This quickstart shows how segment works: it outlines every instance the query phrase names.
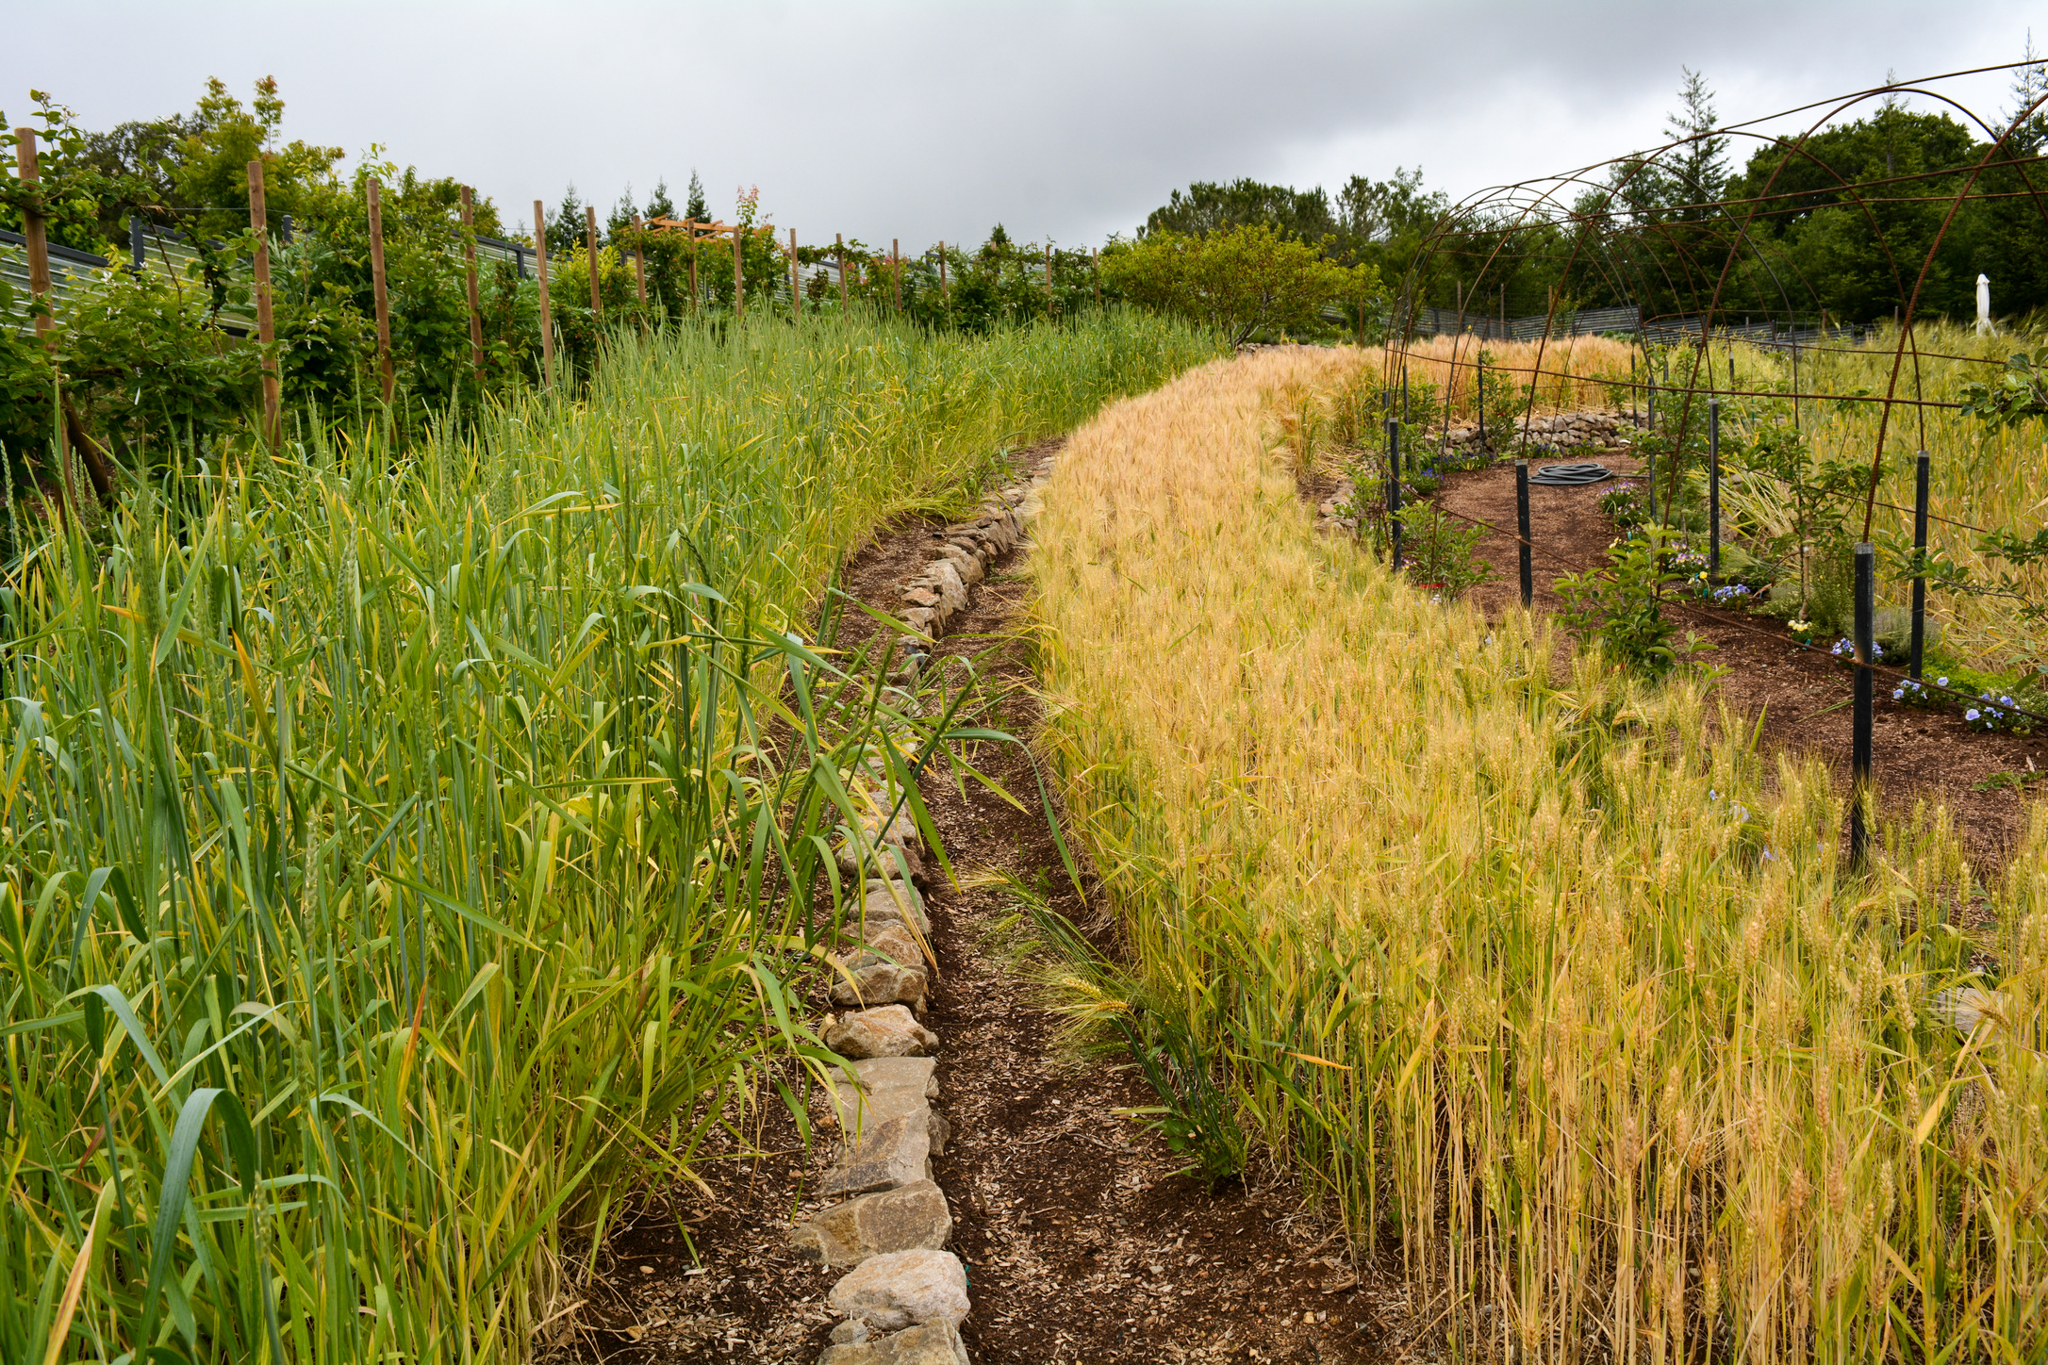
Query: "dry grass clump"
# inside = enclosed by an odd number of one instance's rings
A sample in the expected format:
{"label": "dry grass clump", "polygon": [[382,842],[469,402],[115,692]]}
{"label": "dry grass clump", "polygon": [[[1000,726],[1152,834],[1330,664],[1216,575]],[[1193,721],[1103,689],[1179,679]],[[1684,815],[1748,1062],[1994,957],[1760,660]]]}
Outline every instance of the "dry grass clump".
{"label": "dry grass clump", "polygon": [[[2048,1060],[2037,1050],[2048,949],[2048,812],[2040,808],[2002,886],[1979,888],[1941,811],[1885,829],[1875,870],[1852,878],[1837,857],[1843,813],[1821,770],[1787,764],[1771,775],[1690,682],[1648,692],[1582,661],[1565,687],[1548,680],[1546,631],[1520,614],[1496,623],[1432,603],[1346,544],[1317,541],[1273,438],[1279,404],[1352,381],[1359,357],[1302,350],[1210,365],[1108,411],[1074,437],[1055,477],[1038,541],[1044,656],[1058,768],[1134,950],[1127,1007],[1198,1042],[1240,1123],[1329,1197],[1363,1249],[1394,1236],[1464,1350],[1547,1359],[2039,1358],[2048,1348],[2048,1146],[2042,1136]],[[1973,949],[1947,921],[1959,902],[1983,894],[1996,918],[1994,1005],[2004,1022],[1965,1043],[1939,1015],[1936,994],[1965,978]]]}

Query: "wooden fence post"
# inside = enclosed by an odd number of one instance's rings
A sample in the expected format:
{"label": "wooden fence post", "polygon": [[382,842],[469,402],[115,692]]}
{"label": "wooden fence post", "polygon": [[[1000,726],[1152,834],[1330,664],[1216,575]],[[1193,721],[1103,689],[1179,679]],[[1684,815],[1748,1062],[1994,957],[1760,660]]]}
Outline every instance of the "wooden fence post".
{"label": "wooden fence post", "polygon": [[554,369],[554,350],[547,264],[545,208],[542,200],[536,199],[534,203],[535,244],[543,365],[544,388],[552,389],[555,380]]}
{"label": "wooden fence post", "polygon": [[733,250],[733,267],[735,283],[735,296],[734,305],[736,322],[744,319],[744,284],[743,243],[745,228],[736,224],[732,230]]}
{"label": "wooden fence post", "polygon": [[939,259],[939,274],[941,286],[942,304],[949,303],[949,290],[945,242],[941,239],[938,245]]}
{"label": "wooden fence post", "polygon": [[253,265],[264,411],[264,441],[275,449],[280,437],[280,380],[276,354],[268,239],[264,167],[260,158],[246,163],[250,225],[255,240]]}
{"label": "wooden fence post", "polygon": [[693,315],[700,309],[699,276],[698,272],[699,244],[692,229],[691,251],[689,268],[690,274],[691,307]]}
{"label": "wooden fence post", "polygon": [[835,234],[835,253],[838,264],[839,283],[843,312],[847,311],[849,304],[843,234]]}
{"label": "wooden fence post", "polygon": [[642,216],[636,213],[631,220],[635,235],[634,254],[635,258],[636,284],[638,301],[644,306],[647,302],[647,294],[644,249],[642,243],[643,221]]}
{"label": "wooden fence post", "polygon": [[1046,288],[1050,291],[1053,283],[1052,268],[1052,249],[1048,243],[1045,249],[1045,262],[1044,271]]}
{"label": "wooden fence post", "polygon": [[900,239],[892,239],[891,263],[895,310],[900,313],[902,309],[902,288],[900,246]]}
{"label": "wooden fence post", "polygon": [[[68,393],[59,388],[59,419],[55,426],[55,445],[66,496],[75,513],[77,499],[71,459],[74,452],[81,458],[101,500],[111,502],[115,497],[114,474],[103,453],[88,432]],[[32,296],[42,301],[45,314],[36,318],[35,328],[57,367],[58,339],[54,332],[54,287],[49,264],[46,222],[38,206],[23,205],[23,222]],[[27,127],[16,128],[18,170],[24,187],[40,183],[35,130]]]}
{"label": "wooden fence post", "polygon": [[596,223],[594,206],[586,206],[586,249],[590,287],[591,305],[594,321],[602,319],[599,259]]}
{"label": "wooden fence post", "polygon": [[[47,248],[47,228],[40,208],[32,209],[25,206],[22,214],[31,296],[43,304],[45,310],[36,316],[34,325],[37,334],[52,351],[54,368],[55,338],[50,334],[53,327],[54,295]],[[39,173],[35,131],[27,126],[15,129],[17,140],[17,163],[20,180],[25,187],[39,184]],[[55,426],[55,446],[67,504],[75,517],[78,513],[78,502],[64,420],[61,415]]]}
{"label": "wooden fence post", "polygon": [[395,386],[395,373],[391,349],[390,317],[381,225],[381,194],[379,180],[371,177],[367,182],[367,205],[381,394],[386,405],[393,401]]}
{"label": "wooden fence post", "polygon": [[[29,284],[32,297],[43,301],[47,310],[53,309],[53,286],[49,263],[45,220],[40,210],[25,210],[23,214],[23,232],[28,260]],[[28,127],[16,128],[18,173],[24,186],[38,184],[39,172],[35,130]],[[46,335],[55,324],[47,311],[35,318],[34,327],[39,338]]]}
{"label": "wooden fence post", "polygon": [[792,295],[792,318],[801,317],[801,278],[796,234],[792,227],[789,231],[789,249]]}
{"label": "wooden fence post", "polygon": [[1094,299],[1095,303],[1099,307],[1101,303],[1101,285],[1099,269],[1099,254],[1097,249],[1091,247],[1091,265]]}
{"label": "wooden fence post", "polygon": [[472,355],[473,372],[480,389],[484,379],[484,350],[474,227],[473,194],[471,187],[463,186],[460,190],[461,221],[463,229],[466,288]]}

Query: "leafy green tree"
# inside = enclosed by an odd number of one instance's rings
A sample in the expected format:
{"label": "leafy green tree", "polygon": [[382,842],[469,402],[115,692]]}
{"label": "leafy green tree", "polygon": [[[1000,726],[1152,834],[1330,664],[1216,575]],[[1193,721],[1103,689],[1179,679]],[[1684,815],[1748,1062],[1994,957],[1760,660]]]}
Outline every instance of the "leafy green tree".
{"label": "leafy green tree", "polygon": [[1187,191],[1173,190],[1167,204],[1150,213],[1139,236],[1164,233],[1187,237],[1200,237],[1237,227],[1265,226],[1284,236],[1314,243],[1336,234],[1338,226],[1327,195],[1320,187],[1304,191],[1242,178],[1226,184],[1194,182]]}
{"label": "leafy green tree", "polygon": [[125,122],[104,133],[86,134],[84,160],[108,180],[111,192],[102,195],[99,210],[100,229],[109,241],[117,243],[125,238],[131,213],[159,222],[167,221],[177,197],[173,175],[188,140],[202,135],[206,131],[196,116],[172,115],[163,118]]}
{"label": "leafy green tree", "polygon": [[[970,250],[950,246],[945,252],[950,290],[941,291],[935,251],[903,261],[904,309],[907,315],[929,325],[978,332],[1002,325],[1071,317],[1095,305],[1097,283],[1093,259],[1087,251],[1054,249],[1050,251],[1051,279],[1047,281],[1048,245],[1015,242],[1001,224],[996,225],[981,248]],[[889,278],[886,253],[870,257],[868,296],[876,305],[893,307],[893,281]],[[1115,299],[1114,292],[1105,288],[1106,302]]]}
{"label": "leafy green tree", "polygon": [[1446,194],[1424,191],[1421,167],[1410,171],[1398,166],[1391,178],[1380,182],[1354,174],[1336,196],[1338,231],[1325,247],[1334,258],[1346,263],[1372,265],[1385,281],[1402,280],[1406,293],[1394,301],[1396,314],[1410,315],[1447,286],[1451,275],[1449,258],[1424,255],[1424,249],[1449,208]]}
{"label": "leafy green tree", "polygon": [[2048,201],[2048,174],[2030,161],[2048,149],[2048,64],[2036,62],[2030,34],[2025,57],[2032,63],[2015,74],[2005,122],[2012,132],[1977,184],[1985,197],[1969,207],[1959,229],[1969,257],[1962,268],[1983,273],[1992,279],[1995,305],[2003,312],[2016,313],[2048,305],[2048,217],[2041,206]]}
{"label": "leafy green tree", "polygon": [[319,188],[330,185],[344,150],[295,140],[279,146],[279,132],[285,106],[274,77],[256,81],[254,98],[248,107],[229,93],[224,82],[212,77],[189,122],[197,128],[186,135],[168,169],[176,202],[170,206],[182,224],[209,236],[228,237],[246,230],[249,220],[248,163],[260,159],[264,164],[266,209],[273,224],[285,213],[303,216]]}
{"label": "leafy green tree", "polygon": [[1133,302],[1171,312],[1217,329],[1236,344],[1258,335],[1305,336],[1326,330],[1320,311],[1333,302],[1348,310],[1380,303],[1383,294],[1377,270],[1369,266],[1343,266],[1327,259],[1317,248],[1264,225],[1224,228],[1199,237],[1154,230],[1141,240],[1105,254],[1102,265],[1105,280]]}
{"label": "leafy green tree", "polygon": [[1392,177],[1380,182],[1354,174],[1336,196],[1337,234],[1351,251],[1357,252],[1373,246],[1387,247],[1397,242],[1411,241],[1434,225],[1448,208],[1448,198],[1441,192],[1424,192],[1422,170],[1397,167]]}
{"label": "leafy green tree", "polygon": [[[53,438],[55,427],[55,372],[50,353],[33,335],[17,332],[12,326],[0,327],[0,460],[5,460],[8,476],[21,486],[31,481],[37,463]],[[12,309],[11,291],[4,281],[0,281],[0,309]]]}
{"label": "leafy green tree", "polygon": [[691,172],[686,197],[685,219],[705,222],[710,217],[703,187],[695,168]]}
{"label": "leafy green tree", "polygon": [[165,459],[168,433],[183,439],[204,439],[238,426],[258,398],[259,359],[255,348],[228,344],[205,295],[150,272],[137,277],[117,271],[83,294],[62,315],[57,339],[68,386],[86,402],[90,429],[133,466]]}
{"label": "leafy green tree", "polygon": [[655,191],[646,205],[645,216],[650,219],[661,217],[674,218],[676,210],[667,188],[665,178],[658,181]]}
{"label": "leafy green tree", "polygon": [[[1797,147],[1786,140],[1759,149],[1726,190],[1737,201],[1770,195],[1750,220],[1749,236],[1767,257],[1780,261],[1778,275],[1797,289],[1791,304],[1800,310],[1817,305],[1844,320],[1889,317],[1910,293],[1970,166],[1984,152],[1965,126],[1944,114],[1916,112],[1889,100],[1868,116],[1823,129]],[[1949,230],[1935,256],[1920,298],[1920,311],[1961,315],[1974,311],[1973,240],[1980,217],[1972,211]],[[1908,176],[1925,177],[1872,190],[1866,184]]]}
{"label": "leafy green tree", "polygon": [[[33,118],[43,126],[36,130],[39,182],[33,189],[12,174],[13,155],[7,155],[8,173],[0,174],[0,228],[19,233],[24,229],[24,209],[32,205],[43,217],[48,238],[53,243],[103,254],[109,249],[99,219],[99,205],[104,198],[133,192],[103,171],[91,157],[89,135],[77,127],[71,110],[42,91],[30,91],[37,108]],[[19,141],[4,111],[0,111],[0,151],[12,153]]]}

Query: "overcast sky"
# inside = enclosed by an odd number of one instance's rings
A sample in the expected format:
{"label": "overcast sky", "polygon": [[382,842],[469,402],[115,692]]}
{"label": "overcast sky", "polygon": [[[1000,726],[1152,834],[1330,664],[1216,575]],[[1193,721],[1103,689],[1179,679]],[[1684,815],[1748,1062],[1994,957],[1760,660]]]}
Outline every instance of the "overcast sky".
{"label": "overcast sky", "polygon": [[[1018,238],[1084,245],[1132,228],[1177,185],[1243,175],[1306,186],[1421,165],[1428,184],[1456,194],[1557,171],[1655,143],[1686,64],[1706,72],[1726,121],[1901,78],[2019,59],[2036,10],[2004,0],[1729,0],[1717,5],[1653,3],[1124,3],[944,4],[723,0],[719,4],[577,3],[220,3],[216,0],[0,0],[0,109],[22,123],[31,87],[51,91],[91,128],[190,108],[211,74],[245,97],[254,78],[274,74],[287,101],[286,134],[360,153],[377,142],[398,162],[473,183],[514,220],[573,181],[586,199],[608,206],[629,181],[641,199],[665,176],[677,199],[694,166],[716,212],[729,213],[739,186],[759,185],[766,213],[812,242],[843,232],[870,242],[978,241],[999,220]],[[2008,74],[1966,82],[1958,92],[1986,116],[2006,108]]]}

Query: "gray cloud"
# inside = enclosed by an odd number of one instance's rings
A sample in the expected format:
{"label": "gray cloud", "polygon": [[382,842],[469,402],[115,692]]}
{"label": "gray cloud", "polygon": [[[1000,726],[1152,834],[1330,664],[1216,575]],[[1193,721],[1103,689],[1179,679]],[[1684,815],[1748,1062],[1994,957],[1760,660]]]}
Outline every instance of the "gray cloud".
{"label": "gray cloud", "polygon": [[[666,4],[372,3],[353,7],[73,0],[62,28],[18,15],[0,62],[0,100],[18,122],[31,85],[52,90],[91,127],[188,108],[210,74],[244,94],[255,76],[276,74],[288,103],[287,134],[362,152],[378,141],[395,160],[472,181],[515,220],[573,180],[586,198],[609,204],[629,180],[642,198],[663,175],[678,194],[694,165],[721,210],[741,185],[760,185],[766,210],[810,241],[842,232],[871,241],[977,240],[999,219],[1018,236],[1084,243],[1133,226],[1176,185],[1239,175],[1309,184],[1415,165],[1453,194],[1561,170],[1655,142],[1684,64],[1707,72],[1725,118],[1753,115],[1883,79],[2016,59],[2026,38],[2027,6],[2000,0],[1929,9],[1892,0],[1736,1],[1715,7],[1622,3],[1138,4]],[[2005,77],[1964,83],[1979,108],[2003,107]]]}

